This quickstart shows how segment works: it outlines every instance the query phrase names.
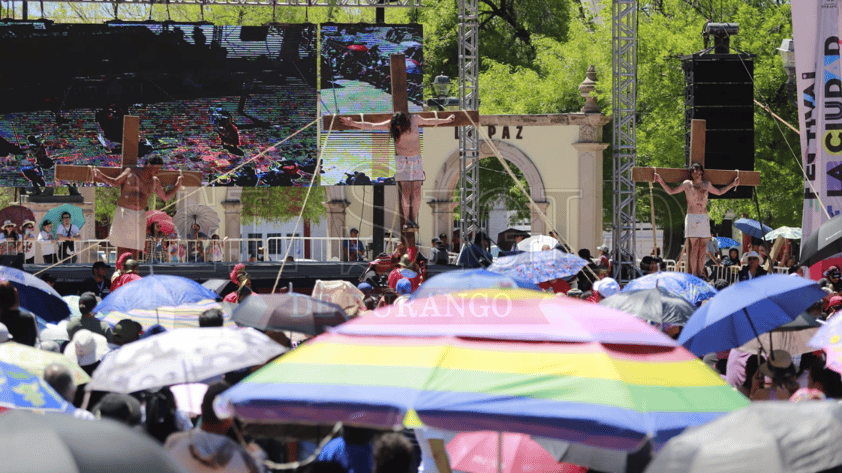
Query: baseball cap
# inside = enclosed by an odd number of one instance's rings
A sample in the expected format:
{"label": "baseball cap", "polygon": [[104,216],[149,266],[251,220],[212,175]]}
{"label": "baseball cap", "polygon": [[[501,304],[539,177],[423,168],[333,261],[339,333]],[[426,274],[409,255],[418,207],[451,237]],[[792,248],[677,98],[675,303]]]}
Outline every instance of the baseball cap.
{"label": "baseball cap", "polygon": [[110,269],[110,266],[106,263],[102,261],[97,261],[93,263],[92,268],[93,269],[99,269],[101,268]]}
{"label": "baseball cap", "polygon": [[81,312],[91,312],[95,308],[98,303],[97,296],[92,292],[85,292],[80,295],[78,303],[79,303],[79,308]]}
{"label": "baseball cap", "polygon": [[396,292],[400,295],[410,294],[412,290],[411,282],[407,278],[402,278],[397,282],[396,287]]}
{"label": "baseball cap", "polygon": [[92,332],[86,329],[81,329],[75,333],[70,343],[65,347],[64,354],[67,358],[82,367],[92,365],[100,361],[108,350],[107,343],[107,339],[103,336]]}
{"label": "baseball cap", "polygon": [[118,344],[124,344],[138,340],[142,329],[141,325],[136,321],[129,319],[122,319],[114,326],[113,331],[112,340]]}
{"label": "baseball cap", "polygon": [[620,290],[619,284],[613,278],[607,277],[595,283],[594,288],[602,297],[606,298],[611,296],[619,292]]}
{"label": "baseball cap", "polygon": [[119,421],[127,424],[130,426],[135,426],[140,424],[142,418],[141,413],[141,405],[138,399],[128,394],[112,393],[107,393],[101,400],[92,410],[92,412],[96,418],[107,418]]}
{"label": "baseball cap", "polygon": [[366,282],[361,282],[357,287],[359,290],[366,294],[371,293],[373,289],[371,285],[370,284]]}

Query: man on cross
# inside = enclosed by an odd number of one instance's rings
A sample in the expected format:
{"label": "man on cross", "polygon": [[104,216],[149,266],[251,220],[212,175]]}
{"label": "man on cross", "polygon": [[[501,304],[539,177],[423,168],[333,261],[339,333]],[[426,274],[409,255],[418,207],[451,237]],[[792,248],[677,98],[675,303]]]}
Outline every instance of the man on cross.
{"label": "man on cross", "polygon": [[137,260],[139,252],[144,249],[146,220],[145,212],[149,198],[153,192],[165,201],[173,197],[182,185],[182,176],[178,177],[174,185],[167,191],[163,186],[157,176],[163,164],[162,158],[158,156],[152,156],[146,160],[146,165],[142,168],[127,167],[115,178],[110,177],[95,167],[91,167],[92,181],[101,182],[113,187],[120,187],[120,194],[113,218],[109,235],[109,241],[118,248],[117,254],[128,252],[132,253],[132,258]]}
{"label": "man on cross", "polygon": [[689,256],[689,263],[688,272],[701,278],[706,279],[704,266],[707,241],[710,239],[710,221],[707,211],[708,192],[715,195],[722,195],[739,185],[739,175],[729,184],[721,189],[714,187],[708,181],[704,180],[704,169],[701,164],[694,162],[689,168],[693,180],[685,180],[678,186],[674,188],[669,187],[658,173],[654,172],[654,180],[659,183],[666,193],[673,195],[683,191],[686,195],[688,212],[685,218],[685,225],[684,232],[689,244],[688,252]]}
{"label": "man on cross", "polygon": [[394,141],[395,153],[395,180],[400,188],[402,212],[406,220],[405,229],[418,228],[417,221],[421,197],[421,188],[425,177],[422,164],[419,126],[434,126],[451,123],[456,120],[456,116],[452,114],[445,118],[424,118],[418,115],[397,111],[390,120],[374,123],[362,121],[358,122],[348,117],[341,117],[341,121],[344,125],[355,128],[367,130],[389,130]]}

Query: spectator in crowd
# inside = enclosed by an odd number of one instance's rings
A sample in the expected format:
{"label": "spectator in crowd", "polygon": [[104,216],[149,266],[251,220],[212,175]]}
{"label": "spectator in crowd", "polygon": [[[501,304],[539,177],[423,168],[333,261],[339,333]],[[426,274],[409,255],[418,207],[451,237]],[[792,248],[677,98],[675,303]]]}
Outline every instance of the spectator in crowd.
{"label": "spectator in crowd", "polygon": [[842,272],[838,267],[834,265],[826,269],[823,274],[824,277],[818,281],[818,284],[823,287],[830,287],[834,292],[838,292],[842,291]]}
{"label": "spectator in crowd", "polygon": [[124,424],[130,427],[134,427],[141,424],[142,417],[140,401],[134,397],[128,394],[112,393],[108,393],[90,410],[96,418],[104,418],[111,419]]}
{"label": "spectator in crowd", "polygon": [[67,323],[66,328],[69,336],[72,340],[76,332],[82,329],[86,329],[105,337],[108,342],[112,343],[112,332],[111,328],[107,323],[96,318],[93,313],[93,310],[99,302],[95,294],[91,292],[85,292],[79,297],[78,306],[82,317],[72,317]]}
{"label": "spectator in crowd", "polygon": [[438,238],[441,242],[441,243],[445,248],[448,252],[452,251],[452,247],[448,244],[448,239],[447,234],[443,232],[439,234]]}
{"label": "spectator in crowd", "polygon": [[361,277],[360,281],[367,283],[374,289],[382,289],[388,287],[388,276],[392,268],[392,264],[390,256],[384,253],[374,260],[370,262],[368,267]]}
{"label": "spectator in crowd", "polygon": [[56,245],[56,238],[53,236],[52,229],[53,224],[50,220],[46,219],[41,223],[41,230],[36,240],[40,243],[42,256],[45,264],[53,264],[57,262],[56,253],[57,250]]}
{"label": "spectator in crowd", "polygon": [[116,291],[120,287],[133,281],[141,279],[141,277],[138,273],[138,261],[131,257],[132,253],[130,252],[124,252],[118,259],[116,265],[118,270],[112,276],[112,280],[110,290],[112,292]]}
{"label": "spectator in crowd", "polygon": [[24,264],[35,264],[35,242],[37,238],[34,231],[35,221],[27,220],[21,225],[21,247],[20,252],[24,253]]}
{"label": "spectator in crowd", "polygon": [[373,473],[412,473],[416,465],[414,448],[410,441],[400,433],[392,432],[381,435],[375,442],[373,455],[374,459]]}
{"label": "spectator in crowd", "polygon": [[373,288],[370,283],[365,282],[361,282],[357,287],[364,295],[363,302],[367,310],[373,310],[377,305],[377,299],[373,295]]}
{"label": "spectator in crowd", "polygon": [[609,249],[607,245],[602,245],[596,248],[599,252],[597,265],[599,268],[608,270],[609,274],[611,271],[611,265],[610,260]]}
{"label": "spectator in crowd", "polygon": [[71,214],[65,211],[61,215],[61,220],[56,232],[59,243],[58,252],[58,259],[66,263],[76,263],[76,251],[75,242],[81,240],[80,229],[72,223]]}
{"label": "spectator in crowd", "polygon": [[121,346],[138,340],[144,331],[141,324],[131,319],[122,319],[114,326],[112,338],[112,343],[117,346]]}
{"label": "spectator in crowd", "polygon": [[739,271],[738,276],[738,281],[745,281],[766,275],[766,271],[760,266],[760,255],[756,252],[752,251],[747,254],[747,258],[748,264]]}
{"label": "spectator in crowd", "polygon": [[251,473],[264,471],[263,464],[250,454],[246,449],[226,435],[233,424],[233,419],[220,419],[213,410],[213,402],[216,397],[231,386],[223,381],[217,381],[209,385],[202,402],[202,413],[201,426],[186,432],[176,432],[169,436],[163,446],[186,471],[195,472],[201,472],[224,471],[230,473]]}
{"label": "spectator in crowd", "polygon": [[345,258],[345,261],[363,261],[365,258],[365,246],[358,240],[359,231],[355,228],[351,228],[349,232],[349,239],[343,241],[343,254]]}
{"label": "spectator in crowd", "polygon": [[224,323],[222,310],[217,308],[213,308],[205,311],[199,316],[199,327],[222,327]]}
{"label": "spectator in crowd", "polygon": [[372,431],[365,429],[346,426],[342,426],[342,434],[328,442],[322,449],[317,458],[320,461],[332,461],[338,463],[350,473],[373,473],[373,450],[371,445]]}
{"label": "spectator in crowd", "polygon": [[615,279],[607,277],[596,282],[593,286],[593,294],[590,300],[592,302],[599,302],[604,299],[620,292],[620,286]]}
{"label": "spectator in crowd", "polygon": [[110,287],[109,272],[111,268],[109,265],[102,261],[97,261],[92,264],[91,271],[92,275],[81,283],[80,290],[80,294],[86,292],[91,292],[101,299],[107,296],[111,291]]}
{"label": "spectator in crowd", "polygon": [[54,362],[49,364],[44,368],[43,379],[49,385],[68,402],[72,403],[76,394],[76,385],[74,384],[72,372],[69,367],[63,364]]}
{"label": "spectator in crowd", "polygon": [[206,261],[213,262],[222,262],[224,258],[223,248],[218,234],[213,234],[210,239],[210,243],[206,252]]}
{"label": "spectator in crowd", "polygon": [[578,256],[585,260],[587,264],[577,275],[577,287],[583,291],[589,291],[593,288],[594,280],[599,269],[596,264],[592,262],[590,249],[583,248],[578,251]]}
{"label": "spectator in crowd", "polygon": [[447,249],[440,238],[436,238],[432,240],[432,247],[429,260],[432,264],[441,265],[447,265],[449,262],[449,255]]}
{"label": "spectator in crowd", "polygon": [[34,347],[36,342],[37,334],[37,329],[35,315],[28,311],[19,307],[19,300],[18,291],[11,282],[6,279],[0,279],[0,323],[4,323],[15,342]]}

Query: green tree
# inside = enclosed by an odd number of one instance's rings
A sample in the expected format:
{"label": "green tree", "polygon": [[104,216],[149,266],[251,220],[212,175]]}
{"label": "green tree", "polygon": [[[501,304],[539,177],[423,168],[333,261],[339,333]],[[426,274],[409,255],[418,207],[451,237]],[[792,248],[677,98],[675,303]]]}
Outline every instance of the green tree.
{"label": "green tree", "polygon": [[[302,218],[310,220],[318,220],[327,213],[322,203],[326,200],[326,191],[324,187],[316,186],[310,188],[310,194],[307,198],[307,187],[244,188],[241,196],[242,208],[241,218],[244,225],[265,220],[278,220],[282,221],[297,217],[305,206]],[[308,203],[304,205],[306,197]]]}

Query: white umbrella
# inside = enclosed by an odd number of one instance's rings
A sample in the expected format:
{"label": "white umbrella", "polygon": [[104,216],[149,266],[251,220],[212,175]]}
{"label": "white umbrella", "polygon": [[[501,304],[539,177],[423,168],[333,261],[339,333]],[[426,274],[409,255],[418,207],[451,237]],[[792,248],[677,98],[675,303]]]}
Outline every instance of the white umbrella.
{"label": "white umbrella", "polygon": [[783,226],[771,231],[767,233],[764,237],[765,240],[770,241],[777,239],[778,236],[782,236],[787,239],[798,240],[802,239],[802,229],[798,227],[791,227]]}
{"label": "white umbrella", "polygon": [[195,223],[199,225],[200,231],[209,236],[219,227],[220,219],[215,210],[210,207],[203,205],[188,205],[183,209],[178,210],[173,219],[178,234],[183,238],[189,235],[193,224]]}
{"label": "white umbrella", "polygon": [[261,364],[284,352],[285,348],[253,328],[218,328],[187,328],[174,330],[124,345],[104,358],[85,389],[127,393],[184,383],[196,382],[232,371]]}
{"label": "white umbrella", "polygon": [[548,235],[533,235],[523,240],[516,245],[518,250],[529,252],[542,251],[546,245],[551,249],[560,243],[558,240]]}

